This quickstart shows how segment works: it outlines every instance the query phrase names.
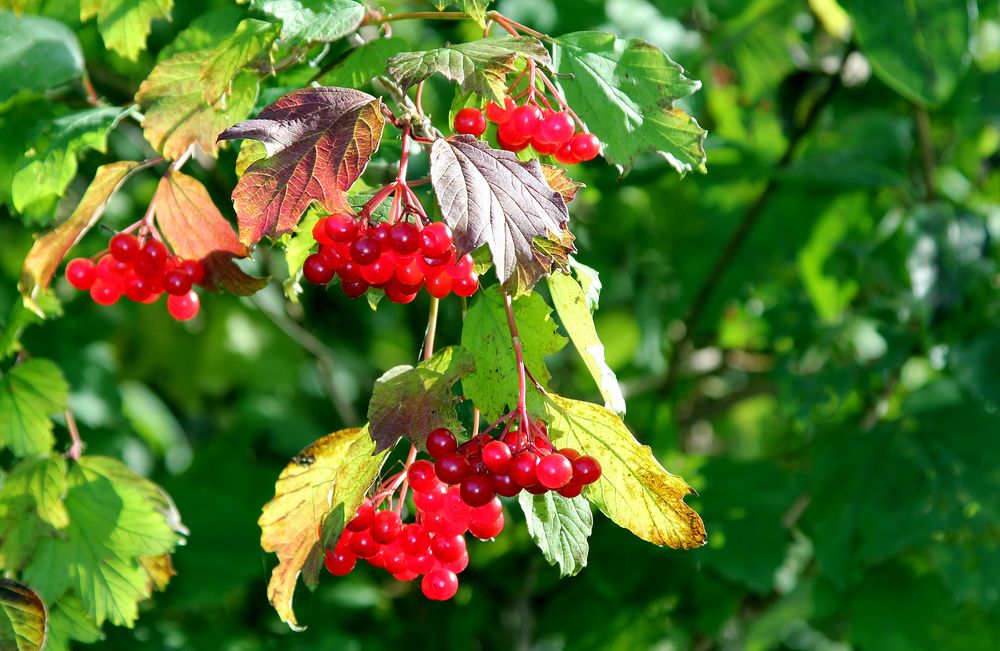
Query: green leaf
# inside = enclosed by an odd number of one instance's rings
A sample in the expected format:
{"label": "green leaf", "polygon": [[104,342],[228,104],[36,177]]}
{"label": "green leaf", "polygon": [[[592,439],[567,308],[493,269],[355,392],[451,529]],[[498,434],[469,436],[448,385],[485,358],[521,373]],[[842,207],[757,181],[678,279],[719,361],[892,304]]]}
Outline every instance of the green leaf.
{"label": "green leaf", "polygon": [[70,640],[87,644],[91,644],[104,638],[100,628],[90,619],[77,598],[71,594],[63,594],[49,610],[48,633],[45,651],[70,651]]}
{"label": "green leaf", "polygon": [[875,3],[864,0],[844,0],[843,5],[853,18],[857,41],[870,60],[875,74],[888,86],[908,99],[925,106],[938,106],[951,96],[970,61],[970,44],[976,3],[947,0],[887,0]]}
{"label": "green leaf", "polygon": [[473,358],[466,349],[459,347],[446,347],[415,367],[404,365],[389,369],[376,381],[368,410],[369,432],[376,445],[376,452],[390,448],[403,436],[422,448],[429,432],[442,426],[458,433],[464,429],[453,408],[459,399],[450,391],[453,384],[473,370]]}
{"label": "green leaf", "polygon": [[529,533],[536,544],[542,551],[547,562],[554,566],[558,565],[562,577],[575,575],[586,566],[589,549],[588,539],[591,533],[593,524],[593,514],[587,501],[581,496],[566,498],[554,492],[549,492],[539,495],[533,495],[525,491],[518,496],[518,501],[525,515]]}
{"label": "green leaf", "polygon": [[62,315],[62,303],[52,294],[38,295],[38,300],[35,306],[44,317],[25,306],[25,301],[18,297],[7,319],[0,327],[0,360],[12,356],[22,350],[21,337],[23,333],[28,327],[42,322],[44,318],[58,317]]}
{"label": "green leaf", "polygon": [[494,0],[461,0],[460,5],[463,11],[467,14],[481,26],[486,26],[486,9]]}
{"label": "green leaf", "polygon": [[26,586],[5,578],[0,578],[0,649],[7,651],[39,651],[46,645],[47,613],[44,604],[37,594]]}
{"label": "green leaf", "polygon": [[[506,406],[516,404],[518,392],[517,367],[502,294],[494,289],[482,290],[468,310],[462,332],[462,346],[472,354],[476,369],[462,380],[463,392],[490,422],[507,412]],[[515,320],[523,346],[525,367],[544,388],[550,377],[544,361],[546,356],[556,353],[565,346],[566,339],[558,334],[556,325],[551,316],[551,309],[540,295],[531,293],[513,301]],[[529,410],[538,412],[542,403],[536,392],[529,391]]]}
{"label": "green leaf", "polygon": [[224,40],[205,57],[200,70],[200,77],[203,99],[212,105],[226,94],[239,73],[245,67],[262,59],[267,59],[271,47],[278,34],[278,26],[268,22],[250,19],[241,22],[234,33]]}
{"label": "green leaf", "polygon": [[550,440],[557,447],[571,447],[598,460],[602,468],[601,479],[584,489],[585,497],[616,523],[646,541],[681,549],[698,548],[706,542],[705,529],[701,518],[684,501],[684,497],[694,492],[683,479],[666,471],[654,457],[650,448],[639,444],[620,418],[612,412],[598,405],[572,400],[551,393],[545,401]]}
{"label": "green leaf", "polygon": [[388,66],[389,73],[405,90],[437,73],[459,84],[464,92],[473,92],[502,105],[506,89],[506,75],[516,69],[514,64],[518,56],[528,57],[547,67],[550,63],[548,54],[541,42],[535,37],[503,35],[426,51],[405,52],[390,59]]}
{"label": "green leaf", "polygon": [[209,10],[196,16],[174,39],[171,43],[158,52],[156,56],[157,63],[167,59],[180,52],[213,49],[235,32],[245,15],[245,9],[237,6],[224,6],[219,8]]}
{"label": "green leaf", "polygon": [[79,42],[75,34],[63,24],[51,19],[37,16],[17,16],[7,11],[0,11],[0,109],[11,99],[22,94],[35,94],[63,85],[80,78],[84,69],[84,61]]}
{"label": "green leaf", "polygon": [[63,501],[67,488],[66,477],[67,471],[66,460],[61,456],[53,456],[25,459],[14,466],[0,490],[0,501],[10,503],[22,496],[27,496],[33,501],[34,511],[41,520],[56,529],[65,528],[69,523],[69,515]]}
{"label": "green leaf", "polygon": [[625,40],[604,32],[576,32],[556,38],[553,60],[558,72],[570,76],[559,79],[566,99],[604,144],[604,157],[626,172],[640,153],[650,151],[660,155],[682,174],[694,170],[705,172],[706,157],[703,146],[706,133],[690,115],[674,105],[676,101],[697,91],[701,83],[685,77],[683,69],[658,48],[640,39]]}
{"label": "green leaf", "polygon": [[140,54],[146,47],[146,41],[151,29],[151,22],[155,19],[169,19],[173,6],[173,0],[80,0],[80,20],[85,21],[96,16],[98,29],[107,48],[132,61],[138,60]]}
{"label": "green leaf", "polygon": [[77,157],[88,148],[106,153],[108,134],[114,127],[131,109],[122,109],[111,107],[90,109],[73,113],[57,118],[44,129],[40,143],[36,143],[31,155],[26,157],[20,169],[13,178],[12,193],[14,207],[22,212],[33,202],[60,196],[77,174]]}
{"label": "green leaf", "polygon": [[42,359],[32,359],[9,370],[0,380],[0,446],[7,446],[18,456],[40,455],[49,453],[54,445],[53,428],[49,415],[65,410],[68,400],[68,386],[59,368],[52,362]]}
{"label": "green leaf", "polygon": [[353,0],[251,0],[250,7],[282,22],[281,32],[282,38],[291,43],[328,42],[337,40],[358,28],[365,15],[365,5]]}
{"label": "green leaf", "polygon": [[368,42],[352,50],[347,56],[328,72],[320,78],[321,85],[354,88],[359,88],[369,83],[377,76],[385,74],[389,59],[398,54],[409,50],[410,46],[404,39],[395,38],[378,38]]}
{"label": "green leaf", "polygon": [[[311,253],[316,244],[312,231],[318,221],[326,212],[313,204],[306,212],[285,246],[285,259],[289,274],[289,278],[282,284],[287,298],[294,302],[298,302],[298,297],[302,293],[301,278],[302,268],[305,260]],[[244,141],[244,143],[258,141]]]}
{"label": "green leaf", "polygon": [[562,273],[554,273],[548,277],[548,284],[553,302],[562,324],[595,381],[605,401],[605,406],[617,414],[623,416],[626,410],[626,404],[616,376],[605,360],[605,350],[596,330],[592,313],[588,308],[587,299],[579,283],[570,276]]}

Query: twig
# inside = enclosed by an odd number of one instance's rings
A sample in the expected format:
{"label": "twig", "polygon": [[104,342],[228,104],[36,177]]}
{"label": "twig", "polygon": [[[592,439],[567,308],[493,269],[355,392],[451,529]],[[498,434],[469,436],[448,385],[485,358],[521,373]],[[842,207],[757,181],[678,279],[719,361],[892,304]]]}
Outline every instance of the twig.
{"label": "twig", "polygon": [[66,457],[75,460],[79,460],[83,452],[85,446],[80,436],[77,424],[74,415],[70,409],[66,409],[64,413],[67,428],[71,438],[72,443],[69,449],[65,454]]}
{"label": "twig", "polygon": [[439,299],[431,297],[429,317],[423,345],[422,359],[427,360],[433,355],[434,349],[439,309]]}
{"label": "twig", "polygon": [[454,11],[448,12],[424,11],[415,11],[413,12],[403,12],[395,14],[382,15],[374,12],[369,14],[366,18],[363,24],[379,24],[396,21],[420,19],[431,20],[462,20],[470,17],[463,12]]}

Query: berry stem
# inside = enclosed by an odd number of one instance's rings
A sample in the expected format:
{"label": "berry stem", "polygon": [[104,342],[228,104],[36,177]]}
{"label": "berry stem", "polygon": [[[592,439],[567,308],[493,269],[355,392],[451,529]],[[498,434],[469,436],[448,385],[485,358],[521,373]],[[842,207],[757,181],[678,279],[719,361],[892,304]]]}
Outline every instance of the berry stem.
{"label": "berry stem", "polygon": [[496,11],[490,11],[486,15],[493,20],[511,34],[517,36],[519,31],[530,35],[542,40],[554,43],[555,39],[547,35],[530,28],[501,14]]}
{"label": "berry stem", "polygon": [[463,20],[468,18],[467,13],[456,11],[445,12],[427,11],[415,11],[411,12],[403,12],[395,14],[382,15],[376,12],[372,12],[365,21],[365,24],[382,24],[395,21],[420,19],[433,20]]}
{"label": "berry stem", "polygon": [[65,454],[66,457],[75,460],[79,460],[83,452],[85,446],[79,433],[78,427],[73,414],[71,410],[66,409],[64,415],[67,429],[70,435],[72,443],[70,447]]}
{"label": "berry stem", "polygon": [[514,316],[511,297],[509,293],[504,292],[504,305],[515,354],[518,374],[518,404],[517,409],[520,421],[527,427],[530,422],[527,411],[526,398],[527,392],[526,371],[524,363],[522,342],[519,336]]}
{"label": "berry stem", "polygon": [[586,127],[582,121],[563,98],[555,86],[544,72],[539,72],[538,75],[546,87],[552,94],[562,109],[568,113],[574,120],[582,131],[586,132]]}

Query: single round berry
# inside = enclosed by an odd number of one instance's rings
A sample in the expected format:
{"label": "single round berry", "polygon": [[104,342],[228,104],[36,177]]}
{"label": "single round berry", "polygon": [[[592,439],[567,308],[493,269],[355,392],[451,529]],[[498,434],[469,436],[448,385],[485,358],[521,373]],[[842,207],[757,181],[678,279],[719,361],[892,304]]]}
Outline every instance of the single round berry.
{"label": "single round berry", "polygon": [[450,599],[456,594],[458,586],[458,580],[456,575],[452,572],[442,569],[436,569],[425,574],[421,582],[421,590],[425,597],[432,600],[443,601]]}
{"label": "single round berry", "polygon": [[303,263],[302,271],[303,275],[308,282],[318,285],[324,285],[332,281],[335,274],[335,270],[329,263],[326,257],[321,254],[317,253],[308,256]]}
{"label": "single round berry", "polygon": [[133,275],[126,279],[124,286],[124,295],[134,302],[140,303],[146,300],[153,294],[152,283],[147,279],[137,275]]}
{"label": "single round berry", "polygon": [[507,445],[501,441],[493,440],[485,445],[482,452],[482,460],[486,467],[493,473],[502,474],[506,473],[513,455]]}
{"label": "single round berry", "polygon": [[540,155],[546,156],[553,155],[560,145],[561,144],[543,142],[535,138],[530,143],[532,148]]}
{"label": "single round berry", "polygon": [[319,249],[319,255],[323,257],[329,267],[337,271],[343,269],[350,261],[349,247],[342,244],[336,244],[331,246],[321,245]]}
{"label": "single round berry", "polygon": [[382,549],[380,553],[383,566],[387,572],[394,575],[403,573],[408,571],[408,561],[407,556],[401,549],[396,546],[390,546]]}
{"label": "single round berry", "polygon": [[537,471],[538,457],[530,451],[525,450],[515,455],[511,461],[509,468],[509,473],[514,482],[523,487],[527,488],[537,483]]}
{"label": "single round berry", "polygon": [[[327,236],[334,242],[349,243],[355,240],[358,230],[357,222],[351,215],[343,214],[330,215],[325,219],[324,226]],[[316,241],[320,241],[318,237]]]}
{"label": "single round berry", "polygon": [[398,539],[399,545],[404,552],[409,555],[415,555],[426,552],[430,544],[431,540],[430,536],[426,529],[421,524],[411,523],[403,526]]}
{"label": "single round berry", "polygon": [[472,509],[469,518],[470,522],[492,522],[501,517],[503,513],[501,500],[495,497],[485,504]]}
{"label": "single round berry", "polygon": [[580,161],[588,161],[593,159],[598,155],[600,148],[600,142],[594,134],[586,133],[577,133],[572,138],[570,143],[573,156]]}
{"label": "single round berry", "polygon": [[581,455],[578,451],[572,448],[563,448],[558,450],[559,453],[564,456],[572,462],[579,458]]}
{"label": "single round berry", "polygon": [[588,485],[594,483],[600,478],[602,471],[600,464],[596,459],[590,456],[581,456],[572,462],[573,468],[573,480],[583,485]]}
{"label": "single round berry", "polygon": [[553,453],[541,459],[536,468],[536,474],[539,482],[548,489],[553,490],[563,487],[573,478],[573,466],[569,459],[558,453]]}
{"label": "single round berry", "polygon": [[458,561],[462,555],[466,553],[466,545],[464,537],[461,535],[448,536],[444,535],[437,535],[432,539],[430,547],[432,553],[437,560],[443,563]]}
{"label": "single round berry", "polygon": [[424,280],[424,274],[414,258],[403,264],[396,266],[395,271],[395,275],[399,282],[407,285],[416,286],[420,286]]}
{"label": "single round berry", "polygon": [[503,107],[493,102],[488,102],[485,109],[485,117],[496,124],[502,124],[506,122],[510,119],[512,111],[516,106],[514,100],[510,97],[505,97]]}
{"label": "single round berry", "polygon": [[101,258],[96,267],[97,279],[101,280],[108,284],[115,286],[121,291],[123,282],[125,278],[129,273],[131,269],[129,263],[119,261],[111,256],[105,256]]}
{"label": "single round berry", "polygon": [[451,230],[444,222],[435,222],[424,227],[420,234],[420,250],[424,255],[433,257],[446,253],[452,245],[453,237]]}
{"label": "single round berry", "polygon": [[135,258],[135,269],[140,275],[149,276],[159,275],[164,269],[170,257],[167,247],[160,241],[151,239],[142,246]]}
{"label": "single round berry", "polygon": [[344,294],[350,298],[358,298],[366,293],[369,287],[369,284],[363,280],[345,280],[340,284]]}
{"label": "single round berry", "polygon": [[357,556],[361,558],[369,559],[375,556],[378,552],[380,547],[369,530],[365,530],[352,535],[349,545],[350,550]]}
{"label": "single round berry", "polygon": [[452,284],[452,291],[458,296],[467,298],[473,296],[479,287],[479,279],[477,273],[473,272],[470,275],[453,279]]}
{"label": "single round berry", "polygon": [[513,119],[499,125],[497,131],[497,139],[503,148],[513,151],[519,151],[527,146],[530,141],[530,136],[522,136],[520,132],[515,129]]}
{"label": "single round berry", "polygon": [[485,505],[495,498],[495,494],[491,479],[487,477],[479,475],[471,475],[462,480],[460,489],[462,498],[465,503],[472,507],[477,507]]}
{"label": "single round berry", "polygon": [[70,261],[66,267],[65,274],[67,279],[73,287],[79,290],[89,290],[93,285],[97,277],[96,265],[90,259],[84,258],[77,258]]}
{"label": "single round berry", "polygon": [[471,135],[478,138],[486,130],[486,119],[482,111],[470,107],[459,110],[456,114],[454,124],[454,129],[457,133]]}
{"label": "single round berry", "polygon": [[425,549],[418,554],[407,557],[407,566],[409,570],[418,574],[425,574],[436,568],[438,562],[429,549]]}
{"label": "single round berry", "polygon": [[445,428],[437,428],[429,433],[426,442],[426,448],[429,454],[434,458],[438,458],[453,452],[457,449],[457,442],[453,433],[449,430]]}
{"label": "single round berry", "polygon": [[140,248],[139,242],[134,235],[127,233],[118,233],[111,238],[108,248],[111,255],[116,259],[122,262],[129,263],[133,262],[139,252]]}
{"label": "single round berry", "polygon": [[192,286],[192,282],[189,276],[178,268],[167,272],[164,275],[163,282],[165,291],[170,295],[179,296],[186,294],[191,291]]}
{"label": "single round berry", "polygon": [[513,497],[519,494],[522,488],[508,474],[493,474],[492,479],[493,487],[496,495],[507,497]]}
{"label": "single round berry", "polygon": [[347,550],[335,549],[326,551],[325,556],[324,563],[328,571],[335,576],[344,576],[350,573],[355,567],[357,558],[354,554]]}
{"label": "single round berry", "polygon": [[364,280],[374,286],[380,286],[386,283],[392,278],[395,271],[395,261],[384,254],[373,263],[368,265],[361,266],[361,275]]}
{"label": "single round berry", "polygon": [[447,490],[447,485],[442,482],[435,480],[437,482],[433,489],[425,491],[419,491],[415,490],[413,498],[416,508],[423,512],[428,513],[439,511],[444,507]]}
{"label": "single round berry", "polygon": [[361,266],[349,260],[338,272],[341,278],[346,281],[362,281],[361,270]]}
{"label": "single round berry", "polygon": [[564,486],[558,489],[558,493],[562,496],[568,498],[572,498],[581,494],[583,485],[573,479]]}
{"label": "single round berry", "polygon": [[312,232],[313,239],[319,244],[329,246],[335,242],[326,230],[326,225],[328,218],[322,216],[314,225]]}
{"label": "single round berry", "polygon": [[417,252],[420,248],[420,231],[412,224],[408,222],[398,222],[389,229],[388,242],[391,249],[402,255],[408,255]]}
{"label": "single round berry", "polygon": [[529,139],[534,136],[540,125],[542,118],[541,110],[536,106],[530,104],[526,104],[513,109],[509,122],[512,131],[523,139]]}
{"label": "single round berry", "polygon": [[374,520],[375,511],[373,505],[369,502],[364,502],[358,509],[350,522],[345,526],[349,531],[356,532],[364,531],[370,528]]}
{"label": "single round berry", "polygon": [[550,490],[540,483],[536,481],[533,485],[525,487],[524,490],[529,493],[534,495],[538,495],[543,494]]}
{"label": "single round berry", "polygon": [[[451,515],[445,509],[427,516],[426,526],[428,530],[435,534],[448,535],[458,535],[463,534],[467,531],[468,523],[466,517]],[[459,495],[458,500],[464,507],[469,508],[462,502]]]}
{"label": "single round berry", "polygon": [[200,309],[200,300],[198,294],[192,290],[183,295],[170,295],[167,299],[167,307],[168,311],[173,318],[178,321],[186,321],[194,318],[198,313]]}
{"label": "single round berry", "polygon": [[572,141],[563,144],[555,151],[554,156],[557,162],[566,165],[574,165],[580,162],[573,152],[572,145]]}
{"label": "single round berry", "polygon": [[502,513],[500,517],[490,522],[470,522],[469,527],[469,533],[475,537],[482,540],[488,540],[496,537],[503,530],[504,524],[504,518]]}
{"label": "single round berry", "polygon": [[575,127],[572,117],[566,112],[556,112],[548,115],[544,118],[538,128],[537,137],[541,142],[556,144],[561,144],[572,138],[575,131]]}
{"label": "single round berry", "polygon": [[189,277],[192,284],[199,284],[205,279],[205,268],[201,261],[196,259],[185,259],[180,262],[178,269]]}
{"label": "single round berry", "polygon": [[445,298],[452,291],[453,280],[448,274],[444,273],[439,274],[425,279],[425,286],[428,292],[432,297],[440,299]]}
{"label": "single round berry", "polygon": [[451,453],[438,458],[435,464],[435,472],[440,480],[449,484],[456,484],[462,481],[469,472],[469,463],[465,457],[456,453]]}
{"label": "single round berry", "polygon": [[103,306],[108,306],[117,302],[121,295],[121,291],[116,287],[106,282],[102,279],[97,279],[89,290],[92,300],[96,303]]}
{"label": "single round berry", "polygon": [[407,478],[414,491],[421,492],[428,492],[433,490],[441,483],[435,474],[434,465],[429,461],[421,459],[411,464],[407,471]]}
{"label": "single round berry", "polygon": [[393,511],[389,510],[383,510],[375,514],[371,530],[372,535],[376,542],[385,545],[391,543],[396,540],[401,531],[402,527],[400,516]]}
{"label": "single round berry", "polygon": [[353,242],[350,247],[350,253],[352,261],[359,265],[368,265],[374,263],[379,257],[381,253],[382,247],[379,241],[371,236],[362,236]]}
{"label": "single round berry", "polygon": [[455,259],[454,263],[448,266],[444,271],[453,278],[459,278],[467,276],[474,272],[474,260],[470,254],[467,253],[462,256]]}

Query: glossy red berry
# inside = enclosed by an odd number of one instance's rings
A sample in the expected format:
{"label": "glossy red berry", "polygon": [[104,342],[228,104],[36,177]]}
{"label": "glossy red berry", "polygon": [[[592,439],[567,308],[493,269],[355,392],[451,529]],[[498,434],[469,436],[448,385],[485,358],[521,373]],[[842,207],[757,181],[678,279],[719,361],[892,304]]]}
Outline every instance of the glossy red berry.
{"label": "glossy red berry", "polygon": [[72,286],[79,290],[89,290],[93,285],[97,277],[96,265],[90,260],[86,258],[77,258],[70,261],[67,266],[65,272],[66,277]]}
{"label": "glossy red berry", "polygon": [[470,522],[492,522],[501,517],[503,513],[503,509],[501,501],[495,497],[485,504],[472,509],[469,518]]}
{"label": "glossy red berry", "polygon": [[437,535],[432,539],[430,547],[432,553],[437,560],[443,563],[458,561],[466,552],[466,545],[464,537],[460,535],[446,536],[448,535]]}
{"label": "glossy red berry", "polygon": [[429,454],[434,458],[438,458],[453,452],[457,449],[457,442],[453,433],[449,430],[445,428],[437,428],[429,433],[426,442],[426,448]]}
{"label": "glossy red berry", "polygon": [[440,483],[435,473],[433,464],[429,461],[421,459],[411,464],[407,471],[407,478],[411,487],[418,492],[427,492],[432,490]]}
{"label": "glossy red berry", "polygon": [[572,145],[572,140],[571,142],[567,142],[559,146],[554,155],[557,162],[566,165],[574,165],[580,162],[573,152]]}
{"label": "glossy red berry", "polygon": [[308,282],[318,285],[324,285],[332,281],[335,274],[335,270],[329,263],[328,259],[320,253],[308,255],[303,264],[302,271],[303,275]]}
{"label": "glossy red berry", "polygon": [[466,276],[474,272],[474,260],[470,254],[466,253],[460,257],[456,258],[453,264],[449,265],[444,271],[453,278],[458,278]]}
{"label": "glossy red berry", "polygon": [[473,296],[479,287],[479,282],[478,275],[473,272],[470,275],[463,277],[453,279],[452,284],[452,291],[458,296],[467,298]]}
{"label": "glossy red berry", "polygon": [[400,283],[412,286],[419,286],[423,284],[424,278],[424,274],[417,263],[415,259],[402,264],[395,266],[395,275]]}
{"label": "glossy red berry", "polygon": [[349,549],[357,556],[361,558],[369,559],[375,556],[378,552],[380,546],[375,540],[370,531],[366,529],[352,536],[349,545]]}
{"label": "glossy red berry", "polygon": [[373,522],[375,513],[373,505],[369,502],[365,502],[359,507],[351,521],[346,526],[347,530],[354,532],[360,532],[369,529]]}
{"label": "glossy red berry", "polygon": [[529,104],[525,104],[516,108],[512,111],[509,123],[512,133],[517,134],[523,141],[532,138],[537,131],[542,120],[542,114],[540,109],[536,106]]}
{"label": "glossy red berry", "polygon": [[381,549],[380,555],[383,566],[387,572],[394,575],[403,573],[408,571],[408,563],[407,556],[397,545],[392,545]]}
{"label": "glossy red berry", "polygon": [[357,223],[352,216],[345,214],[334,214],[325,219],[324,227],[329,238],[334,242],[349,243],[355,239],[358,231]]}
{"label": "glossy red berry", "polygon": [[440,480],[450,484],[458,484],[469,473],[469,465],[467,459],[463,456],[456,453],[451,453],[438,458],[435,464],[435,472]]}
{"label": "glossy red berry", "polygon": [[324,563],[328,571],[335,576],[344,576],[350,573],[355,567],[357,558],[354,554],[345,549],[326,550]]}
{"label": "glossy red berry", "polygon": [[170,257],[168,249],[162,242],[151,239],[142,246],[135,258],[135,269],[140,275],[151,276],[160,274],[164,269]]}
{"label": "glossy red berry", "polygon": [[94,282],[89,291],[92,299],[96,303],[103,306],[108,306],[117,302],[121,295],[121,291],[116,287],[99,278]]}
{"label": "glossy red berry", "polygon": [[383,510],[375,514],[371,530],[372,535],[376,542],[385,545],[391,543],[396,540],[400,533],[402,528],[400,516],[393,511],[389,510]]}
{"label": "glossy red berry", "polygon": [[371,236],[362,236],[353,242],[350,247],[350,253],[352,261],[357,264],[362,266],[372,264],[379,258],[382,248],[381,244],[378,240]]}
{"label": "glossy red berry", "polygon": [[429,534],[421,524],[411,523],[403,526],[398,539],[399,545],[403,551],[409,555],[414,555],[425,552],[430,544],[431,539]]}
{"label": "glossy red berry", "polygon": [[482,111],[471,107],[467,107],[458,111],[455,117],[454,124],[454,129],[456,133],[471,135],[478,138],[486,130],[486,119]]}
{"label": "glossy red berry", "polygon": [[557,451],[564,456],[572,462],[582,455],[576,450],[572,448],[562,448]]}
{"label": "glossy red berry", "polygon": [[426,549],[415,555],[407,556],[407,566],[409,570],[417,574],[425,574],[435,569],[438,562],[430,552]]}
{"label": "glossy red berry", "polygon": [[425,597],[432,600],[443,601],[450,599],[456,594],[458,586],[458,581],[457,577],[453,572],[442,569],[435,569],[425,574],[421,582],[421,590]]}
{"label": "glossy red berry", "polygon": [[550,143],[542,142],[535,138],[530,143],[535,152],[541,155],[546,156],[554,154],[560,145],[557,143]]}
{"label": "glossy red berry", "polygon": [[590,456],[581,456],[572,462],[573,468],[573,479],[583,485],[588,485],[594,483],[600,478],[602,471],[600,464],[596,459]]}
{"label": "glossy red berry", "polygon": [[312,235],[314,240],[321,245],[330,246],[334,243],[334,241],[327,232],[326,229],[327,217],[320,217],[314,225],[312,231]]}
{"label": "glossy red berry", "polygon": [[505,97],[503,107],[493,102],[486,103],[485,114],[488,119],[496,124],[502,124],[506,122],[510,119],[512,111],[516,106],[512,98]]}
{"label": "glossy red berry", "polygon": [[140,249],[139,243],[134,235],[127,233],[118,233],[112,237],[109,243],[108,249],[112,257],[122,262],[129,263],[134,261]]}
{"label": "glossy red berry", "polygon": [[178,264],[178,269],[188,276],[193,284],[199,284],[205,279],[205,270],[204,266],[200,260],[192,259],[185,259]]}
{"label": "glossy red berry", "polygon": [[187,293],[182,295],[170,295],[167,299],[167,308],[169,313],[175,320],[182,321],[193,319],[198,313],[200,309],[200,300],[198,294],[192,290]]}
{"label": "glossy red berry", "polygon": [[482,460],[486,467],[493,473],[502,474],[506,473],[513,455],[510,450],[509,446],[501,441],[493,440],[485,445],[482,452]]}
{"label": "glossy red berry", "polygon": [[570,142],[573,156],[580,161],[588,161],[593,159],[598,155],[600,148],[600,142],[594,134],[586,133],[578,133],[573,136]]}
{"label": "glossy red berry", "polygon": [[382,254],[373,264],[361,266],[361,272],[362,278],[371,285],[380,286],[386,283],[393,277],[395,270],[395,261],[387,256]]}
{"label": "glossy red berry", "polygon": [[564,486],[558,489],[558,493],[562,496],[568,498],[572,498],[581,494],[583,485],[573,479]]}
{"label": "glossy red berry", "polygon": [[548,115],[543,119],[538,128],[536,136],[539,141],[547,143],[557,144],[561,144],[569,140],[573,137],[575,130],[575,126],[572,117],[566,112],[556,112]]}
{"label": "glossy red berry", "polygon": [[453,236],[450,228],[444,222],[434,222],[424,227],[420,234],[420,247],[421,251],[424,255],[433,257],[438,256],[446,252],[452,246]]}
{"label": "glossy red berry", "polygon": [[175,269],[165,273],[163,280],[164,289],[169,295],[180,296],[186,294],[191,291],[192,286],[192,282],[189,276],[181,270]]}
{"label": "glossy red berry", "polygon": [[435,298],[441,299],[446,297],[451,292],[453,283],[452,279],[447,273],[439,273],[441,274],[425,278],[425,284],[428,294]]}
{"label": "glossy red berry", "polygon": [[536,475],[539,482],[548,489],[553,490],[560,488],[569,483],[573,476],[573,467],[569,459],[558,453],[553,453],[541,459],[536,468]]}
{"label": "glossy red berry", "polygon": [[390,248],[400,255],[408,255],[417,252],[420,248],[421,242],[420,231],[412,223],[406,222],[398,222],[389,228],[388,241]]}
{"label": "glossy red berry", "polygon": [[469,533],[480,540],[488,540],[494,538],[502,532],[505,522],[502,513],[499,518],[488,522],[470,522],[469,527]]}
{"label": "glossy red berry", "polygon": [[369,284],[363,280],[350,280],[344,279],[341,283],[341,287],[345,295],[351,298],[358,298],[366,293],[369,287]]}
{"label": "glossy red berry", "polygon": [[127,278],[124,285],[124,295],[134,302],[144,302],[153,294],[152,283],[147,279],[137,275],[134,275]]}
{"label": "glossy red berry", "polygon": [[512,479],[519,485],[526,488],[537,483],[537,478],[536,469],[538,462],[538,457],[529,451],[525,450],[515,455],[511,461],[509,469],[509,473]]}
{"label": "glossy red berry", "polygon": [[507,497],[513,497],[519,494],[522,488],[508,474],[494,474],[492,477],[493,487],[496,495]]}
{"label": "glossy red berry", "polygon": [[437,484],[432,489],[425,491],[414,491],[414,504],[420,510],[426,513],[430,513],[438,511],[444,507],[447,490],[447,485],[442,482],[436,480]]}
{"label": "glossy red berry", "polygon": [[463,479],[461,485],[461,495],[464,502],[471,507],[478,507],[486,504],[495,498],[495,494],[491,479],[481,475],[471,475]]}

